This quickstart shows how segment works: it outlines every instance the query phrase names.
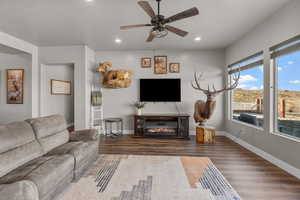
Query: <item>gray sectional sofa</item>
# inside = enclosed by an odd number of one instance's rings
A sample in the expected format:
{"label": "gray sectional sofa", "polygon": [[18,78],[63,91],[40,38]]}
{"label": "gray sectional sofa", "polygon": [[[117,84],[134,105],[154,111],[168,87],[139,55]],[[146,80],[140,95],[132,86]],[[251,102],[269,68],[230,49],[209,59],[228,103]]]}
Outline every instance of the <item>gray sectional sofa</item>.
{"label": "gray sectional sofa", "polygon": [[5,125],[0,125],[0,200],[52,200],[66,188],[71,182],[79,179],[81,174],[95,161],[98,155],[98,147],[97,132],[94,130],[77,131],[69,135],[64,117],[57,115],[53,116],[31,119],[25,121],[12,123]]}

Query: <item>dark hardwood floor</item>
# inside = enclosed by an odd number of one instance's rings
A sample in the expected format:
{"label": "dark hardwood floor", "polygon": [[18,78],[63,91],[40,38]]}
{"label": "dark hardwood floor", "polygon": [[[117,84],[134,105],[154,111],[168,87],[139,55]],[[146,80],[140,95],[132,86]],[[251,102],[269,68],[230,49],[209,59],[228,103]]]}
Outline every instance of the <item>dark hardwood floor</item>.
{"label": "dark hardwood floor", "polygon": [[120,154],[143,155],[157,155],[186,156],[192,156],[209,157],[216,166],[240,195],[245,200],[300,200],[300,180],[290,175],[284,171],[225,137],[217,137],[215,145],[208,145],[196,144],[194,136],[189,140],[160,139],[156,138],[133,138],[127,135],[116,138],[104,137],[103,135],[100,139],[100,153],[107,154]]}

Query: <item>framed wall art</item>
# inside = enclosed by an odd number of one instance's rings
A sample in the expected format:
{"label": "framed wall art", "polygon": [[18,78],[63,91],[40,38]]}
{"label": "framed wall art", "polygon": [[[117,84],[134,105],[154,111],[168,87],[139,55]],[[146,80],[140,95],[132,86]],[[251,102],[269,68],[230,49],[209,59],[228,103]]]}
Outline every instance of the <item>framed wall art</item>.
{"label": "framed wall art", "polygon": [[155,56],[154,59],[154,73],[157,74],[166,74],[168,73],[167,64],[167,56]]}
{"label": "framed wall art", "polygon": [[144,68],[151,68],[152,64],[152,58],[146,57],[142,58],[141,59],[141,67]]}
{"label": "framed wall art", "polygon": [[71,81],[57,80],[51,79],[51,94],[54,95],[71,95]]}
{"label": "framed wall art", "polygon": [[24,94],[24,69],[7,69],[7,104],[23,104]]}
{"label": "framed wall art", "polygon": [[180,73],[180,63],[170,63],[169,66],[169,72],[172,73]]}

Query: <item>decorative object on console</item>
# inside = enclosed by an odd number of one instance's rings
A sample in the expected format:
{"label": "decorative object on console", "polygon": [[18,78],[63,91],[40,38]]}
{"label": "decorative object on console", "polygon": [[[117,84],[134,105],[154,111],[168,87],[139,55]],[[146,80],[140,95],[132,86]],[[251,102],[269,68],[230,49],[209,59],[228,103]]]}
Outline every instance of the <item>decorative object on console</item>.
{"label": "decorative object on console", "polygon": [[149,42],[153,41],[154,38],[162,38],[166,36],[167,36],[169,31],[179,36],[184,37],[189,33],[185,31],[172,26],[166,24],[170,23],[187,18],[198,15],[199,13],[198,9],[195,7],[192,8],[167,18],[164,17],[160,12],[160,4],[161,0],[156,0],[158,5],[157,14],[155,13],[150,4],[146,1],[139,1],[138,3],[142,8],[151,18],[151,22],[148,24],[142,24],[126,26],[121,26],[120,28],[121,30],[125,30],[142,27],[153,27],[150,32],[148,37],[146,41]]}
{"label": "decorative object on console", "polygon": [[167,74],[168,71],[167,66],[167,56],[155,56],[154,59],[154,73],[157,74]]}
{"label": "decorative object on console", "polygon": [[180,63],[170,63],[169,66],[169,72],[172,73],[180,73]]}
{"label": "decorative object on console", "polygon": [[141,58],[141,67],[144,68],[151,68],[152,64],[152,59],[148,57],[143,57],[145,58]]}
{"label": "decorative object on console", "polygon": [[24,92],[24,69],[7,69],[7,104],[23,104]]}
{"label": "decorative object on console", "polygon": [[57,80],[51,79],[51,95],[71,95],[71,81]]}
{"label": "decorative object on console", "polygon": [[103,79],[103,87],[106,88],[110,88],[114,89],[121,88],[126,88],[130,87],[131,83],[132,82],[131,77],[133,73],[131,71],[120,69],[122,70],[108,70],[109,67],[112,67],[112,63],[108,62],[104,62],[104,63],[99,64],[99,69],[98,71],[103,73],[104,78]]}
{"label": "decorative object on console", "polygon": [[142,110],[146,105],[148,103],[142,102],[136,101],[138,102],[136,102],[133,104],[137,111],[137,115],[142,115]]}
{"label": "decorative object on console", "polygon": [[229,91],[235,89],[238,85],[240,77],[240,71],[238,68],[238,74],[233,74],[232,80],[234,84],[230,84],[230,87],[226,86],[222,89],[218,90],[216,90],[214,85],[213,84],[213,89],[211,92],[210,87],[208,84],[208,89],[202,89],[199,82],[203,74],[202,73],[199,77],[195,71],[194,75],[194,79],[196,86],[192,81],[192,87],[196,90],[198,90],[204,93],[207,97],[206,103],[205,101],[199,100],[195,103],[194,118],[195,122],[199,124],[200,126],[205,124],[206,121],[209,120],[213,113],[215,109],[216,102],[215,97],[219,94],[224,93],[222,92]]}

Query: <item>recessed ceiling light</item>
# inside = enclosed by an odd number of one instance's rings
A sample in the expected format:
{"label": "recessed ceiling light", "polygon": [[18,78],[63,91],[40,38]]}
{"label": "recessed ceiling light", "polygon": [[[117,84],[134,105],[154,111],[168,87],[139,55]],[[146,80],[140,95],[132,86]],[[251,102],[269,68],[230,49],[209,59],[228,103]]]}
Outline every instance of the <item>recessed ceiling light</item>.
{"label": "recessed ceiling light", "polygon": [[202,38],[200,37],[196,37],[194,40],[198,42],[199,40],[200,42]]}
{"label": "recessed ceiling light", "polygon": [[115,42],[119,44],[123,42],[122,41],[120,38],[116,38],[115,41]]}
{"label": "recessed ceiling light", "polygon": [[93,2],[95,0],[84,0],[87,2]]}

